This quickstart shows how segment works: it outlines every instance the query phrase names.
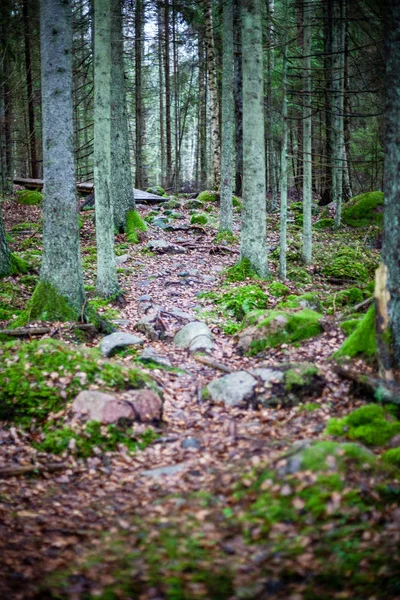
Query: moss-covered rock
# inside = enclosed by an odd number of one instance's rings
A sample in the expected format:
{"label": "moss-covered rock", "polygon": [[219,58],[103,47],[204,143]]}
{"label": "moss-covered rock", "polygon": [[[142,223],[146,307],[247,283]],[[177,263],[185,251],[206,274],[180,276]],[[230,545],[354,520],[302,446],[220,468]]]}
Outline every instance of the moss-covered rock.
{"label": "moss-covered rock", "polygon": [[330,295],[323,303],[327,310],[327,314],[331,314],[346,307],[350,307],[363,301],[364,297],[364,292],[360,288],[354,287],[350,287],[352,288],[345,289]]}
{"label": "moss-covered rock", "polygon": [[0,419],[44,418],[51,412],[55,412],[64,407],[68,401],[73,399],[79,391],[95,386],[105,390],[120,390],[144,387],[151,382],[150,378],[136,369],[129,369],[108,361],[102,360],[98,351],[79,347],[69,347],[60,341],[52,340],[44,340],[25,343],[15,342],[6,343],[0,356]]}
{"label": "moss-covered rock", "polygon": [[237,263],[226,269],[223,273],[227,281],[232,282],[244,281],[247,279],[261,279],[257,273],[252,267],[250,262],[248,258],[243,258]]}
{"label": "moss-covered rock", "polygon": [[315,222],[313,226],[315,230],[332,229],[333,227],[335,222],[333,218],[323,218]]}
{"label": "moss-covered rock", "polygon": [[16,255],[17,254],[12,253],[10,257],[10,270],[8,274],[9,275],[15,275],[28,272],[30,268],[29,264],[23,259]]}
{"label": "moss-covered rock", "polygon": [[377,259],[367,252],[365,249],[355,248],[344,246],[337,251],[335,255],[328,258],[326,264],[323,269],[323,274],[328,277],[337,279],[352,280],[364,282],[369,280],[374,272],[378,264]]}
{"label": "moss-covered rock", "polygon": [[223,230],[218,232],[218,233],[214,239],[214,243],[219,244],[221,244],[230,245],[238,242],[239,240],[238,236],[235,235],[231,232],[229,231]]}
{"label": "moss-covered rock", "polygon": [[268,285],[268,291],[270,295],[277,298],[286,296],[291,293],[290,292],[289,288],[285,285],[278,281],[275,281]]}
{"label": "moss-covered rock", "polygon": [[14,326],[24,325],[33,321],[77,321],[81,315],[68,303],[67,299],[60,295],[54,287],[48,282],[40,281],[36,287],[30,299],[24,312],[18,318],[18,322]]}
{"label": "moss-covered rock", "polygon": [[309,292],[302,295],[289,295],[285,300],[278,303],[277,308],[287,308],[292,309],[303,308],[301,309],[309,308],[313,310],[318,312],[322,312],[322,304],[320,299],[318,295],[311,292]]}
{"label": "moss-covered rock", "polygon": [[355,318],[353,317],[341,322],[340,327],[340,328],[345,334],[347,336],[351,335],[355,330],[357,328],[361,318],[364,316],[362,315],[359,316]]}
{"label": "moss-covered rock", "polygon": [[375,356],[377,348],[376,344],[375,321],[375,309],[373,305],[359,322],[358,322],[356,327],[349,337],[344,342],[340,348],[335,353],[334,358],[347,357],[353,358],[359,355],[370,358]]}
{"label": "moss-covered rock", "polygon": [[384,446],[391,438],[400,433],[400,422],[394,419],[390,413],[384,410],[382,406],[375,404],[368,404],[356,410],[342,419],[332,419],[328,422],[325,433],[336,437],[346,437],[352,440],[356,440],[370,446]]}
{"label": "moss-covered rock", "polygon": [[128,212],[126,216],[126,238],[128,242],[133,243],[138,243],[139,241],[137,232],[140,231],[144,232],[147,231],[147,226],[140,216],[136,210]]}
{"label": "moss-covered rock", "polygon": [[207,215],[203,214],[194,214],[191,216],[190,223],[192,224],[196,224],[203,225],[207,224],[208,220],[208,219]]}
{"label": "moss-covered rock", "polygon": [[312,277],[310,273],[305,269],[300,267],[290,267],[289,269],[288,267],[287,275],[288,279],[297,283],[311,283],[312,281]]}
{"label": "moss-covered rock", "polygon": [[238,349],[251,355],[253,355],[269,347],[276,347],[283,343],[288,344],[311,338],[321,333],[323,329],[321,323],[322,315],[310,309],[306,309],[295,312],[279,310],[260,311],[260,310],[249,313],[243,322],[244,330],[239,333],[238,340]]}
{"label": "moss-covered rock", "polygon": [[222,294],[216,294],[213,292],[202,294],[201,298],[211,299],[226,312],[238,320],[242,320],[247,314],[256,309],[262,309],[267,307],[269,302],[268,298],[262,290],[257,285],[247,285]]}
{"label": "moss-covered rock", "polygon": [[24,205],[36,205],[40,204],[43,200],[43,195],[40,191],[24,190],[20,190],[16,192],[17,202]]}
{"label": "moss-covered rock", "polygon": [[198,198],[196,199],[192,199],[187,201],[184,206],[188,209],[190,210],[205,209],[205,203],[199,199]]}
{"label": "moss-covered rock", "polygon": [[163,206],[163,208],[170,209],[176,209],[181,208],[182,204],[182,203],[177,200],[173,199],[168,200],[170,201],[164,203]]}
{"label": "moss-covered rock", "polygon": [[342,212],[342,216],[343,222],[352,227],[367,227],[371,225],[383,225],[383,216],[384,196],[383,192],[376,191],[374,192],[368,192],[357,196],[348,201],[343,207]]}
{"label": "moss-covered rock", "polygon": [[145,190],[149,193],[161,196],[164,196],[166,192],[165,191],[161,186],[152,186],[154,187],[150,187]]}
{"label": "moss-covered rock", "polygon": [[197,200],[202,202],[205,203],[215,202],[219,201],[220,197],[220,196],[219,192],[210,190],[206,190],[201,192],[200,192],[198,196],[197,195]]}
{"label": "moss-covered rock", "polygon": [[397,467],[400,467],[400,447],[396,447],[398,448],[393,448],[387,451],[382,454],[382,460],[387,463],[391,464]]}

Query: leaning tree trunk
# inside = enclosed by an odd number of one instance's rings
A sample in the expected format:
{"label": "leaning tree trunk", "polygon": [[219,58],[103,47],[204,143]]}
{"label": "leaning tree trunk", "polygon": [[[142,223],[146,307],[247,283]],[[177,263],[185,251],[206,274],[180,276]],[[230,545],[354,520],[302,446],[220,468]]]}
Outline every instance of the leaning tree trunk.
{"label": "leaning tree trunk", "polygon": [[312,96],[311,55],[312,49],[312,4],[310,0],[303,5],[303,21],[304,25],[303,34],[303,54],[304,58],[303,85],[303,238],[302,259],[305,264],[311,264],[312,258],[312,150],[312,110],[311,106]]}
{"label": "leaning tree trunk", "polygon": [[111,126],[110,122],[111,112],[111,13],[110,0],[95,0],[94,21],[94,84],[95,88],[94,109],[94,176],[96,195],[96,231],[97,253],[97,293],[101,296],[106,298],[114,296],[119,293],[119,288],[114,250],[114,233],[112,199],[110,187],[111,181]]}
{"label": "leaning tree trunk", "polygon": [[222,75],[222,146],[221,169],[220,219],[220,231],[225,231],[232,232],[232,173],[233,167],[232,163],[233,155],[233,67],[233,7],[232,0],[226,0],[223,5],[223,52]]}
{"label": "leaning tree trunk", "polygon": [[206,50],[209,79],[210,104],[211,120],[212,170],[211,188],[216,189],[220,189],[221,154],[221,142],[219,118],[219,106],[218,91],[217,72],[215,52],[213,32],[213,24],[211,0],[204,0],[205,18],[205,32]]}
{"label": "leaning tree trunk", "polygon": [[112,37],[112,52],[111,101],[111,180],[110,189],[114,220],[114,227],[121,232],[126,229],[126,215],[127,211],[134,208],[133,189],[131,165],[129,147],[129,133],[126,100],[124,65],[122,6],[121,0],[113,0],[112,5],[111,33]]}
{"label": "leaning tree trunk", "polygon": [[[72,32],[71,3],[66,0],[41,0],[40,24],[41,30],[41,57],[43,144],[44,195],[43,214],[43,255],[40,279],[42,284],[50,284],[58,294],[67,299],[69,305],[80,315],[84,301],[83,281],[80,252],[73,141],[74,137],[73,122],[72,78]],[[39,285],[34,294],[37,302],[46,305],[47,297],[40,298]]]}
{"label": "leaning tree trunk", "polygon": [[385,200],[384,221],[384,239],[382,255],[388,270],[388,290],[390,295],[389,312],[393,346],[394,362],[397,368],[400,364],[400,183],[399,179],[400,165],[400,150],[398,141],[400,137],[400,46],[399,42],[400,20],[400,6],[397,0],[389,0],[385,9],[386,13],[386,26],[385,31],[386,49],[386,119],[384,193]]}
{"label": "leaning tree trunk", "polygon": [[265,173],[264,118],[263,62],[262,43],[262,17],[260,0],[243,0],[242,5],[243,77],[243,201],[241,243],[241,258],[249,260],[251,265],[261,277],[265,277],[268,273],[266,237],[266,196]]}

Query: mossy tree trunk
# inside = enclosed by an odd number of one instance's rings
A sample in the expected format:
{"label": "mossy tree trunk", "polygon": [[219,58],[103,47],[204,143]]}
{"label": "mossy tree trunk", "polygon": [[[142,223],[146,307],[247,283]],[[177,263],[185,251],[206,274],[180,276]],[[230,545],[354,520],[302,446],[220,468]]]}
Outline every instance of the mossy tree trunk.
{"label": "mossy tree trunk", "polygon": [[232,232],[232,176],[233,166],[232,162],[233,156],[233,114],[234,110],[233,95],[233,0],[226,0],[223,5],[223,58],[222,81],[222,145],[221,168],[220,220],[220,231],[227,231]]}
{"label": "mossy tree trunk", "polygon": [[312,258],[312,153],[312,85],[311,64],[312,42],[312,14],[313,8],[311,0],[303,3],[303,54],[304,58],[303,85],[303,238],[302,259],[305,264],[311,264]]}
{"label": "mossy tree trunk", "polygon": [[112,0],[112,17],[111,21],[112,29],[112,70],[111,95],[111,191],[115,228],[121,232],[125,230],[126,224],[126,215],[129,210],[134,209],[133,188],[131,165],[129,149],[129,137],[124,70],[124,55],[122,9],[122,0]]}
{"label": "mossy tree trunk", "polygon": [[242,5],[243,80],[243,198],[241,244],[241,257],[249,260],[253,268],[262,278],[268,274],[266,236],[266,196],[265,171],[264,116],[263,64],[262,43],[262,25],[261,0],[243,0]]}
{"label": "mossy tree trunk", "polygon": [[74,158],[73,102],[72,97],[72,28],[71,3],[67,0],[42,0],[40,11],[41,53],[43,164],[44,179],[43,226],[43,255],[40,279],[42,283],[50,284],[60,296],[64,297],[72,308],[79,314],[84,302],[84,293],[80,251]]}
{"label": "mossy tree trunk", "polygon": [[0,210],[0,277],[7,276],[11,271],[12,264],[11,253],[7,243],[6,238],[2,216],[1,209]]}
{"label": "mossy tree trunk", "polygon": [[333,121],[332,156],[333,167],[332,172],[333,200],[336,204],[335,228],[339,228],[341,224],[341,216],[343,193],[344,137],[344,121],[343,117],[344,103],[344,64],[345,0],[334,0],[333,7],[332,32],[332,106]]}
{"label": "mossy tree trunk", "polygon": [[119,293],[119,288],[114,250],[114,233],[112,200],[110,187],[111,177],[111,124],[110,119],[111,113],[111,0],[95,0],[94,7],[94,82],[95,89],[94,108],[94,177],[96,193],[95,197],[96,217],[97,267],[97,293],[101,296],[106,298],[114,296]]}
{"label": "mossy tree trunk", "polygon": [[[280,200],[280,249],[279,276],[281,280],[286,280],[287,262],[287,210],[288,188],[288,159],[287,155],[288,141],[288,108],[287,85],[288,55],[288,33],[285,27],[283,43],[282,83],[283,100],[282,101],[282,120],[283,118],[282,133],[281,165]],[[284,0],[284,7],[285,23],[287,23],[288,12],[287,7],[288,0]]]}
{"label": "mossy tree trunk", "polygon": [[389,0],[385,8],[386,20],[385,34],[386,44],[386,125],[384,175],[384,227],[383,260],[388,269],[388,288],[390,295],[389,312],[392,334],[393,349],[395,366],[400,366],[400,182],[399,178],[400,166],[400,149],[398,141],[400,138],[400,5],[396,0]]}
{"label": "mossy tree trunk", "polygon": [[214,41],[213,20],[211,0],[204,0],[204,6],[205,31],[206,53],[209,79],[210,109],[211,131],[212,161],[211,178],[211,188],[218,190],[220,187],[221,165],[221,139],[219,119],[219,106],[218,89],[217,70]]}

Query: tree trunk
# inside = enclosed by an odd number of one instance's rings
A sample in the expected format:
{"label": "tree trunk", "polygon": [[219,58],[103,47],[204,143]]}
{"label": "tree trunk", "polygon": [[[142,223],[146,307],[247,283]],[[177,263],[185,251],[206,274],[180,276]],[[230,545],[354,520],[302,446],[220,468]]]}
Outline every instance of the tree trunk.
{"label": "tree trunk", "polygon": [[220,219],[219,231],[227,231],[232,232],[232,191],[233,127],[233,36],[233,0],[226,0],[223,5],[223,52],[222,75],[222,146],[221,169]]}
{"label": "tree trunk", "polygon": [[121,232],[126,229],[126,211],[134,209],[132,174],[129,147],[129,132],[126,99],[124,63],[122,0],[112,0],[111,33],[112,38],[111,55],[112,66],[111,77],[111,178],[110,186],[111,202],[113,207],[114,227]]}
{"label": "tree trunk", "polygon": [[26,82],[28,109],[28,126],[29,142],[30,164],[30,177],[34,179],[38,179],[38,167],[36,142],[35,119],[34,111],[35,112],[33,93],[32,76],[32,67],[30,43],[31,27],[28,11],[28,1],[24,0],[22,7],[24,27],[24,44],[25,56]]}
{"label": "tree trunk", "polygon": [[207,181],[207,104],[206,81],[205,54],[202,31],[199,35],[199,45],[198,49],[199,53],[199,150],[200,172],[200,186],[203,191],[206,187]]}
{"label": "tree trunk", "polygon": [[204,0],[205,20],[205,36],[207,63],[209,78],[209,82],[211,122],[211,150],[212,154],[211,185],[212,188],[218,190],[220,186],[221,152],[220,126],[219,121],[219,106],[216,62],[213,31],[213,22],[211,0]]}
{"label": "tree trunk", "polygon": [[400,205],[400,183],[399,179],[400,165],[400,150],[398,142],[400,135],[400,48],[399,40],[400,22],[400,6],[397,0],[389,0],[385,6],[386,26],[385,30],[386,50],[386,118],[384,195],[385,199],[384,222],[384,240],[382,254],[384,262],[388,270],[388,290],[390,294],[389,311],[393,346],[394,364],[397,368],[400,364]]}
{"label": "tree trunk", "polygon": [[180,165],[180,119],[179,93],[178,70],[178,50],[176,38],[176,29],[177,25],[175,0],[173,0],[172,9],[172,35],[173,57],[173,75],[174,97],[174,103],[175,137],[175,155],[174,178],[174,193],[177,194],[179,187]]}
{"label": "tree trunk", "polygon": [[160,182],[163,186],[165,175],[165,146],[164,123],[164,105],[163,76],[163,41],[164,37],[163,32],[163,25],[161,9],[161,4],[157,4],[158,44],[158,62],[159,84],[159,109],[160,115],[159,119],[160,135],[160,167],[161,175]]}
{"label": "tree trunk", "polygon": [[112,197],[110,188],[111,182],[111,127],[110,122],[111,108],[111,11],[110,0],[95,0],[94,23],[94,82],[95,88],[94,111],[94,178],[96,193],[96,231],[97,253],[97,294],[106,298],[114,296],[119,293],[119,288],[114,251],[114,235]]}
{"label": "tree trunk", "polygon": [[331,88],[332,82],[332,2],[322,2],[324,55],[325,95],[324,101],[325,105],[325,138],[324,173],[323,188],[321,192],[321,198],[320,205],[324,206],[328,204],[332,201],[332,147],[333,143],[332,114]]}
{"label": "tree trunk", "polygon": [[144,167],[144,155],[145,135],[146,129],[143,100],[143,62],[144,40],[144,16],[143,18],[144,5],[143,0],[136,0],[135,13],[135,108],[136,116],[135,139],[135,153],[136,157],[135,172],[135,187],[139,189],[147,188],[147,179]]}
{"label": "tree trunk", "polygon": [[313,7],[310,0],[303,4],[303,54],[304,58],[303,75],[303,238],[302,259],[305,264],[311,264],[312,258],[312,149],[312,83],[311,64],[312,42],[312,15]]}
{"label": "tree trunk", "polygon": [[252,266],[261,277],[265,277],[268,273],[266,237],[266,197],[265,174],[264,113],[263,66],[262,41],[262,23],[261,4],[260,0],[243,0],[242,5],[243,77],[243,199],[241,245],[241,257],[249,260]]}
{"label": "tree trunk", "polygon": [[234,8],[234,95],[235,117],[235,194],[241,197],[242,193],[243,167],[243,93],[242,70],[242,50],[241,27],[241,21],[240,0],[233,0]]}
{"label": "tree trunk", "polygon": [[[287,231],[287,212],[288,168],[287,147],[288,149],[288,109],[287,86],[288,52],[288,33],[286,27],[284,31],[283,48],[282,81],[283,100],[282,103],[282,117],[283,121],[282,128],[281,170],[280,205],[280,251],[279,276],[281,280],[286,280]],[[288,0],[284,0],[284,8],[285,21],[287,24],[288,10]]]}
{"label": "tree trunk", "polygon": [[333,141],[332,154],[333,170],[332,174],[333,184],[333,200],[336,204],[335,228],[339,228],[341,224],[341,213],[343,193],[343,181],[344,139],[343,123],[344,99],[344,29],[345,17],[344,4],[345,0],[335,0],[333,8],[332,53],[332,102],[333,124]]}
{"label": "tree trunk", "polygon": [[166,137],[166,171],[164,187],[170,187],[172,180],[172,146],[171,123],[171,96],[170,73],[170,49],[169,12],[170,14],[169,0],[165,0],[164,7],[164,26],[165,36],[164,59],[165,96],[165,108],[166,116],[165,114]]}
{"label": "tree trunk", "polygon": [[67,299],[70,306],[80,315],[84,301],[83,281],[80,251],[74,163],[73,131],[72,72],[72,33],[71,2],[64,0],[42,0],[40,9],[41,47],[43,166],[44,175],[43,232],[43,255],[40,278],[41,282],[50,284],[60,295]]}
{"label": "tree trunk", "polygon": [[275,151],[273,135],[273,123],[272,92],[272,72],[274,67],[273,54],[274,31],[273,26],[274,4],[274,0],[267,0],[267,19],[268,35],[267,64],[267,93],[266,112],[267,134],[266,138],[267,158],[267,167],[266,171],[267,185],[267,191],[272,193],[271,210],[275,210],[278,202],[277,191],[275,167]]}

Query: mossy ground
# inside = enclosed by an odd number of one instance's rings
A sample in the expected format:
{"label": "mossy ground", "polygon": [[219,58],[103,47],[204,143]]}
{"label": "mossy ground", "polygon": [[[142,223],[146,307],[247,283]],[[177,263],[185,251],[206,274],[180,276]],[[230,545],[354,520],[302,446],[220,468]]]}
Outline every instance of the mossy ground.
{"label": "mossy ground", "polygon": [[196,224],[203,225],[207,224],[208,220],[208,219],[207,215],[201,214],[194,214],[191,216],[190,223],[192,224]]}
{"label": "mossy ground", "polygon": [[21,190],[16,192],[17,201],[21,204],[31,206],[40,204],[43,200],[43,195],[40,191],[25,190]]}
{"label": "mossy ground", "polygon": [[136,210],[128,212],[126,216],[126,238],[128,242],[133,243],[138,243],[139,241],[137,232],[140,231],[144,232],[147,231],[147,226]]}
{"label": "mossy ground", "polygon": [[24,312],[20,314],[13,326],[25,325],[30,322],[41,321],[77,321],[80,316],[76,310],[69,305],[67,300],[57,292],[53,286],[47,282],[40,281],[35,288],[31,298],[28,303]]}
{"label": "mossy ground", "polygon": [[358,409],[346,417],[339,419],[331,419],[328,423],[326,430],[327,434],[337,437],[346,437],[352,440],[356,440],[364,444],[371,446],[384,446],[391,438],[400,433],[400,422],[382,407],[376,404],[369,404]]}
{"label": "mossy ground", "polygon": [[225,270],[224,274],[226,281],[231,282],[235,282],[244,281],[247,279],[261,279],[257,273],[252,267],[250,262],[248,258],[243,258],[237,263],[230,267]]}
{"label": "mossy ground", "polygon": [[367,227],[371,225],[383,225],[383,214],[384,196],[383,192],[376,191],[374,192],[368,192],[357,196],[348,201],[343,207],[342,216],[343,222],[352,227]]}
{"label": "mossy ground", "polygon": [[268,298],[259,286],[255,285],[248,285],[221,294],[217,294],[213,292],[203,294],[199,297],[206,299],[211,300],[231,317],[233,316],[236,320],[240,321],[250,312],[255,309],[267,308],[269,302]]}
{"label": "mossy ground", "polygon": [[339,349],[334,354],[334,358],[348,357],[353,358],[360,355],[366,358],[373,358],[376,354],[377,347],[376,343],[375,324],[375,309],[373,305],[361,320],[358,321],[355,328]]}

